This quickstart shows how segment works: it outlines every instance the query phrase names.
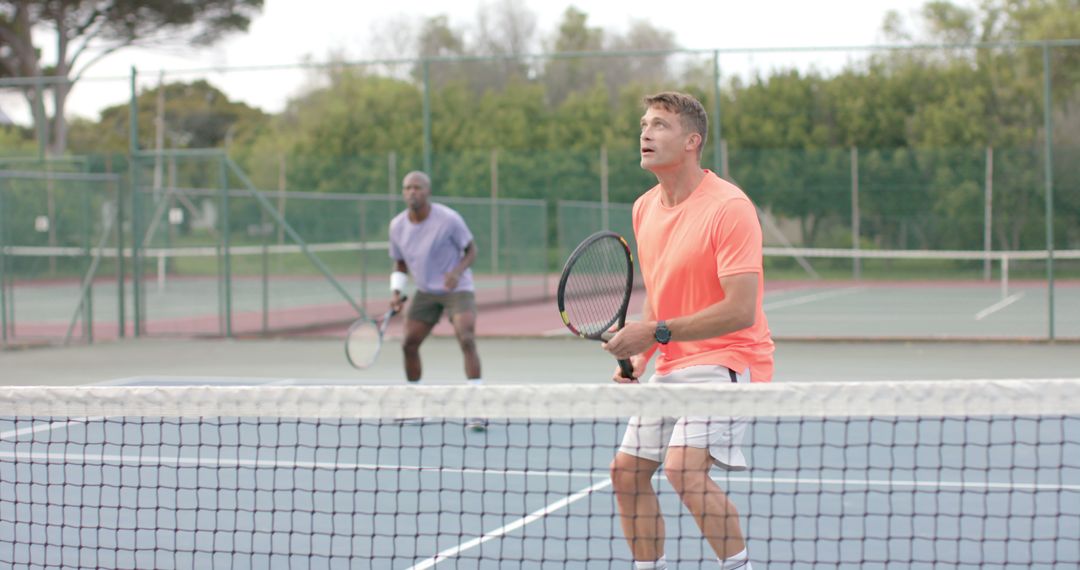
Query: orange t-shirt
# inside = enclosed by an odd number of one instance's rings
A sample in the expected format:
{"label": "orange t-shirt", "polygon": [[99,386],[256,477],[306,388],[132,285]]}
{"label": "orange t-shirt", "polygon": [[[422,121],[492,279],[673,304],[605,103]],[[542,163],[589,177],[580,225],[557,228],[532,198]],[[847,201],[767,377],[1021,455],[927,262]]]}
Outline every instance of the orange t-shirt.
{"label": "orange t-shirt", "polygon": [[755,273],[759,276],[755,324],[750,327],[706,340],[673,342],[661,347],[655,370],[661,374],[694,365],[722,365],[739,373],[750,367],[752,382],[766,382],[772,379],[774,346],[762,306],[764,294],[764,275],[762,263],[762,232],[754,205],[741,189],[706,170],[706,177],[687,199],[673,207],[663,206],[660,185],[655,186],[636,200],[633,209],[633,225],[637,243],[639,261],[649,303],[656,320],[668,320],[695,313],[725,299],[719,278],[746,273]]}

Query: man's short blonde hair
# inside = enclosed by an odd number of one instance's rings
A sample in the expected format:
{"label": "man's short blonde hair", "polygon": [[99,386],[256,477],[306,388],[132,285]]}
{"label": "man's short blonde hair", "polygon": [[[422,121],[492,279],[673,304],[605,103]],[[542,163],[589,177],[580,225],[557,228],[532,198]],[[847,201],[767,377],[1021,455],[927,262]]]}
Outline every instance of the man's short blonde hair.
{"label": "man's short blonde hair", "polygon": [[706,144],[708,133],[708,120],[706,112],[702,104],[691,95],[679,92],[669,91],[644,97],[643,102],[646,110],[655,106],[678,115],[682,125],[686,130],[700,134],[702,140],[698,150],[699,156]]}

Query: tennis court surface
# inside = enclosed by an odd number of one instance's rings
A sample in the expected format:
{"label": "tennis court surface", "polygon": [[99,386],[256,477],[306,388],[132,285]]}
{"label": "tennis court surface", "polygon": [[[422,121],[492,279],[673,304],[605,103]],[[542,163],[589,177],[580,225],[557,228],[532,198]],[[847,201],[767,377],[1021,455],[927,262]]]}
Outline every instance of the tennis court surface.
{"label": "tennis court surface", "polygon": [[[632,560],[621,530],[607,470],[629,415],[741,414],[752,418],[744,443],[749,471],[712,474],[738,507],[754,568],[1077,568],[1080,559],[1080,380],[815,382],[720,387],[559,384],[484,386],[325,386],[154,378],[104,386],[0,388],[0,565],[28,568],[630,568]],[[667,557],[673,568],[711,567],[715,562],[699,531],[661,474],[655,479],[667,520]],[[468,431],[462,417],[488,417],[486,432]]]}

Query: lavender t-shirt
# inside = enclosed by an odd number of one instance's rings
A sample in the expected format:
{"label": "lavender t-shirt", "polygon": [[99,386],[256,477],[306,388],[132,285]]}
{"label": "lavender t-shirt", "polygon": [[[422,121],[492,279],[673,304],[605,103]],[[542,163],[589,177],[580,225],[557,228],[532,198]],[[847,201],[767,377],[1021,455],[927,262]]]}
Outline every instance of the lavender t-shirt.
{"label": "lavender t-shirt", "polygon": [[[455,210],[441,204],[432,203],[430,213],[426,219],[418,224],[409,220],[407,210],[394,217],[389,228],[390,241],[389,252],[391,258],[396,261],[401,260],[406,263],[418,289],[424,292],[438,294],[448,293],[444,285],[444,275],[454,269],[463,257],[466,246],[473,241],[473,236],[463,219]],[[471,269],[466,269],[459,279],[456,291],[474,291]]]}

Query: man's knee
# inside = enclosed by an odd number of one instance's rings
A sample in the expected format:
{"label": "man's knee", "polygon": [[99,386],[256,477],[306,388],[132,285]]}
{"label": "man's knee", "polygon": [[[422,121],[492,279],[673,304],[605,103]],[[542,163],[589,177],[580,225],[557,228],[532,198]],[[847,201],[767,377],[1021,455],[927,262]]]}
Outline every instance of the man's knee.
{"label": "man's knee", "polygon": [[664,466],[664,474],[675,491],[680,494],[687,492],[703,492],[709,480],[709,471],[711,463],[707,450],[695,450],[691,451],[690,458],[686,454],[675,451],[669,455],[668,460]]}
{"label": "man's knee", "polygon": [[466,313],[460,313],[452,316],[452,322],[458,342],[462,349],[466,351],[471,351],[476,349],[475,321],[475,315]]}
{"label": "man's knee", "polygon": [[619,453],[612,461],[609,468],[614,491],[620,494],[636,494],[642,485],[651,485],[651,478],[655,471],[632,456]]}
{"label": "man's knee", "polygon": [[407,335],[402,342],[402,347],[405,352],[410,354],[418,351],[425,337],[420,335]]}
{"label": "man's knee", "polygon": [[475,352],[477,348],[475,336],[472,332],[467,333],[458,333],[458,341],[462,351],[468,353]]}

